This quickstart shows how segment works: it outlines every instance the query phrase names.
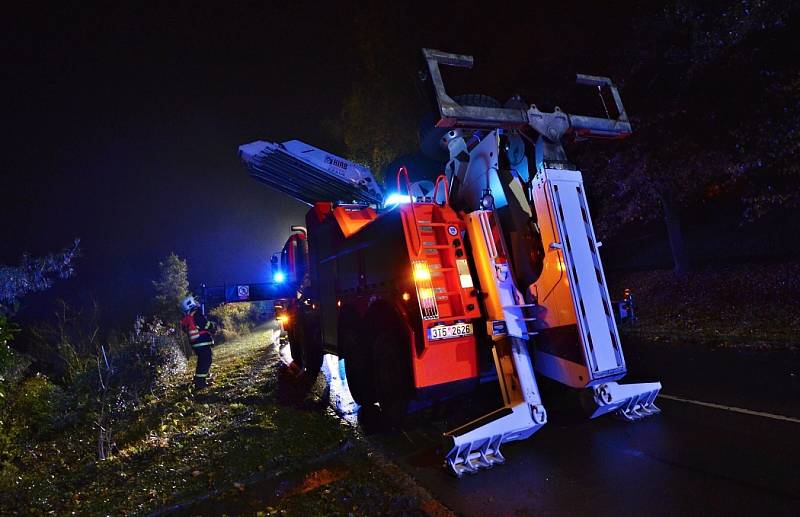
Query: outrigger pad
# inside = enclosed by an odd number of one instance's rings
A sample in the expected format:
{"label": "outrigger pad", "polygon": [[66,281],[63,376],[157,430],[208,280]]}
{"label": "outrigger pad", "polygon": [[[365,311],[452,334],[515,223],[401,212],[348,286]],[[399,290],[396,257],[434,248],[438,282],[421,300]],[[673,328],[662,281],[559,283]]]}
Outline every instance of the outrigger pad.
{"label": "outrigger pad", "polygon": [[501,445],[510,441],[526,439],[543,426],[547,420],[545,409],[540,406],[530,406],[526,403],[520,403],[513,407],[504,407],[449,432],[444,435],[450,449],[445,458],[445,467],[458,478],[462,477],[464,473],[474,474],[480,470],[504,463],[505,459],[500,450]]}
{"label": "outrigger pad", "polygon": [[496,464],[501,464],[505,462],[505,458],[500,451],[500,445],[502,444],[504,436],[502,434],[491,436],[481,441],[484,443],[468,443],[454,447],[446,457],[446,467],[457,477],[462,477],[464,473],[475,474],[481,469],[490,468]]}
{"label": "outrigger pad", "polygon": [[660,409],[653,403],[661,390],[661,382],[620,385],[614,381],[592,387],[594,408],[590,418],[594,418],[615,411],[616,415],[626,420],[635,421],[659,413]]}

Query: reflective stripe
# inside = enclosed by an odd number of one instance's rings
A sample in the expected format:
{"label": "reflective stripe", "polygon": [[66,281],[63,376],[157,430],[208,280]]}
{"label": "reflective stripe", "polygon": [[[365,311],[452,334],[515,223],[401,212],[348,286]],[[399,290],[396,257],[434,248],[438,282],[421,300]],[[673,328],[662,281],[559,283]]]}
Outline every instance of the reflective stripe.
{"label": "reflective stripe", "polygon": [[206,346],[210,346],[214,343],[210,342],[204,342],[202,343],[193,344],[192,347],[193,348],[197,348]]}
{"label": "reflective stripe", "polygon": [[204,378],[208,377],[208,374],[196,374],[194,375],[195,377]]}

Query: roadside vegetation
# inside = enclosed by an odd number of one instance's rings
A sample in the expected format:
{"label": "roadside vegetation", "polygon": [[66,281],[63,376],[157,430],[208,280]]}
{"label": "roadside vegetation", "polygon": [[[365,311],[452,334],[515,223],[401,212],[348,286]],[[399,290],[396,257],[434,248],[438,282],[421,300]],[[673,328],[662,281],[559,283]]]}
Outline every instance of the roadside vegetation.
{"label": "roadside vegetation", "polygon": [[209,316],[219,324],[219,330],[214,339],[219,342],[225,342],[249,334],[260,323],[264,322],[268,313],[268,308],[266,302],[239,302],[235,303],[229,303],[218,306],[209,311]]}
{"label": "roadside vegetation", "polygon": [[[32,471],[49,472],[52,480],[56,478],[53,468],[60,464],[68,471],[87,457],[102,462],[120,454],[119,444],[130,430],[128,418],[153,397],[157,397],[187,369],[188,346],[177,327],[176,303],[188,290],[186,262],[173,254],[160,264],[160,279],[155,283],[154,312],[147,316],[137,316],[129,329],[110,331],[101,327],[99,306],[94,302],[80,308],[56,299],[52,317],[20,325],[15,322],[21,300],[31,292],[47,290],[57,280],[73,276],[79,251],[77,240],[74,245],[60,252],[36,259],[25,256],[18,266],[3,266],[0,270],[0,436],[0,487],[2,508],[17,509],[15,501],[24,491],[25,476]],[[45,512],[47,498],[32,507]],[[47,451],[47,444],[58,445]],[[83,456],[70,456],[71,451]]]}
{"label": "roadside vegetation", "polygon": [[620,329],[624,334],[651,342],[704,344],[713,346],[800,350],[800,262],[782,262],[708,267],[691,271],[684,275],[675,275],[673,271],[663,270],[616,274],[610,277],[611,293],[618,293],[629,287],[634,293],[637,319],[634,323],[621,325]]}
{"label": "roadside vegetation", "polygon": [[[188,293],[187,262],[173,254],[160,263],[160,278],[154,282],[154,314],[137,317],[130,331],[104,333],[98,324],[97,307],[74,308],[60,301],[52,320],[24,328],[14,325],[10,309],[0,315],[0,515],[78,514],[83,515],[216,515],[223,514],[268,515],[372,514],[445,515],[450,513],[359,438],[353,429],[331,413],[321,390],[279,379],[282,366],[277,351],[278,331],[270,324],[256,325],[266,312],[261,304],[227,304],[210,311],[220,322],[222,343],[214,349],[213,386],[199,394],[190,390],[195,361],[177,325],[176,303]],[[66,264],[67,273],[58,268],[4,269],[18,285],[47,289],[55,277],[72,275],[72,254],[49,257],[35,264]],[[7,307],[30,291],[4,286]],[[26,342],[24,351],[9,347],[21,334]],[[24,274],[39,274],[39,284],[23,279]]]}
{"label": "roadside vegetation", "polygon": [[[279,362],[273,342],[277,335],[270,327],[263,327],[215,349],[214,386],[207,394],[189,397],[191,368],[175,375],[163,389],[145,396],[139,404],[119,416],[113,454],[101,461],[96,455],[94,439],[80,423],[44,433],[19,456],[16,473],[0,496],[0,513],[9,514],[75,513],[92,515],[168,513],[182,515],[246,514],[251,515],[306,515],[447,514],[446,510],[419,489],[392,465],[382,461],[362,444],[348,425],[326,411],[326,402],[279,382]],[[20,405],[34,403],[37,412],[28,418],[29,426],[49,419],[51,409],[39,402],[50,389],[34,378],[27,386],[28,398],[19,399]]]}

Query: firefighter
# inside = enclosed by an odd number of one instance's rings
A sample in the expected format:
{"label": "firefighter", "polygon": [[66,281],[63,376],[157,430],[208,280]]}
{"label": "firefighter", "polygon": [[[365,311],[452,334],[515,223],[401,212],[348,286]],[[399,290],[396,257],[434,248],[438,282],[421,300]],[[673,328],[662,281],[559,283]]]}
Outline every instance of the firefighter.
{"label": "firefighter", "polygon": [[205,388],[207,384],[213,355],[212,348],[214,344],[213,335],[216,331],[216,325],[205,317],[200,310],[200,306],[194,297],[190,295],[181,302],[181,307],[185,315],[181,321],[181,327],[188,334],[191,346],[197,356],[197,364],[194,379],[194,388],[198,390]]}

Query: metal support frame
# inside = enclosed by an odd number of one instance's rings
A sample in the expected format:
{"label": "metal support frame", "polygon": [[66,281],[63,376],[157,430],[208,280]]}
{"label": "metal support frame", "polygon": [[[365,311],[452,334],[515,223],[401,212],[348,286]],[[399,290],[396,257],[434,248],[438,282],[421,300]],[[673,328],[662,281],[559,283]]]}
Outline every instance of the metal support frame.
{"label": "metal support frame", "polygon": [[616,119],[570,114],[564,112],[558,107],[551,113],[542,112],[533,105],[527,110],[508,108],[465,106],[459,104],[446,92],[439,65],[467,68],[472,68],[474,61],[472,56],[448,53],[432,49],[423,49],[422,53],[428,68],[424,78],[430,81],[440,117],[436,125],[438,127],[519,129],[526,126],[530,126],[550,141],[557,142],[567,133],[573,133],[580,138],[608,138],[612,139],[625,138],[631,134],[632,129],[617,88],[610,79],[606,77],[577,74],[576,79],[578,84],[602,88],[606,87],[610,90],[618,112]]}

